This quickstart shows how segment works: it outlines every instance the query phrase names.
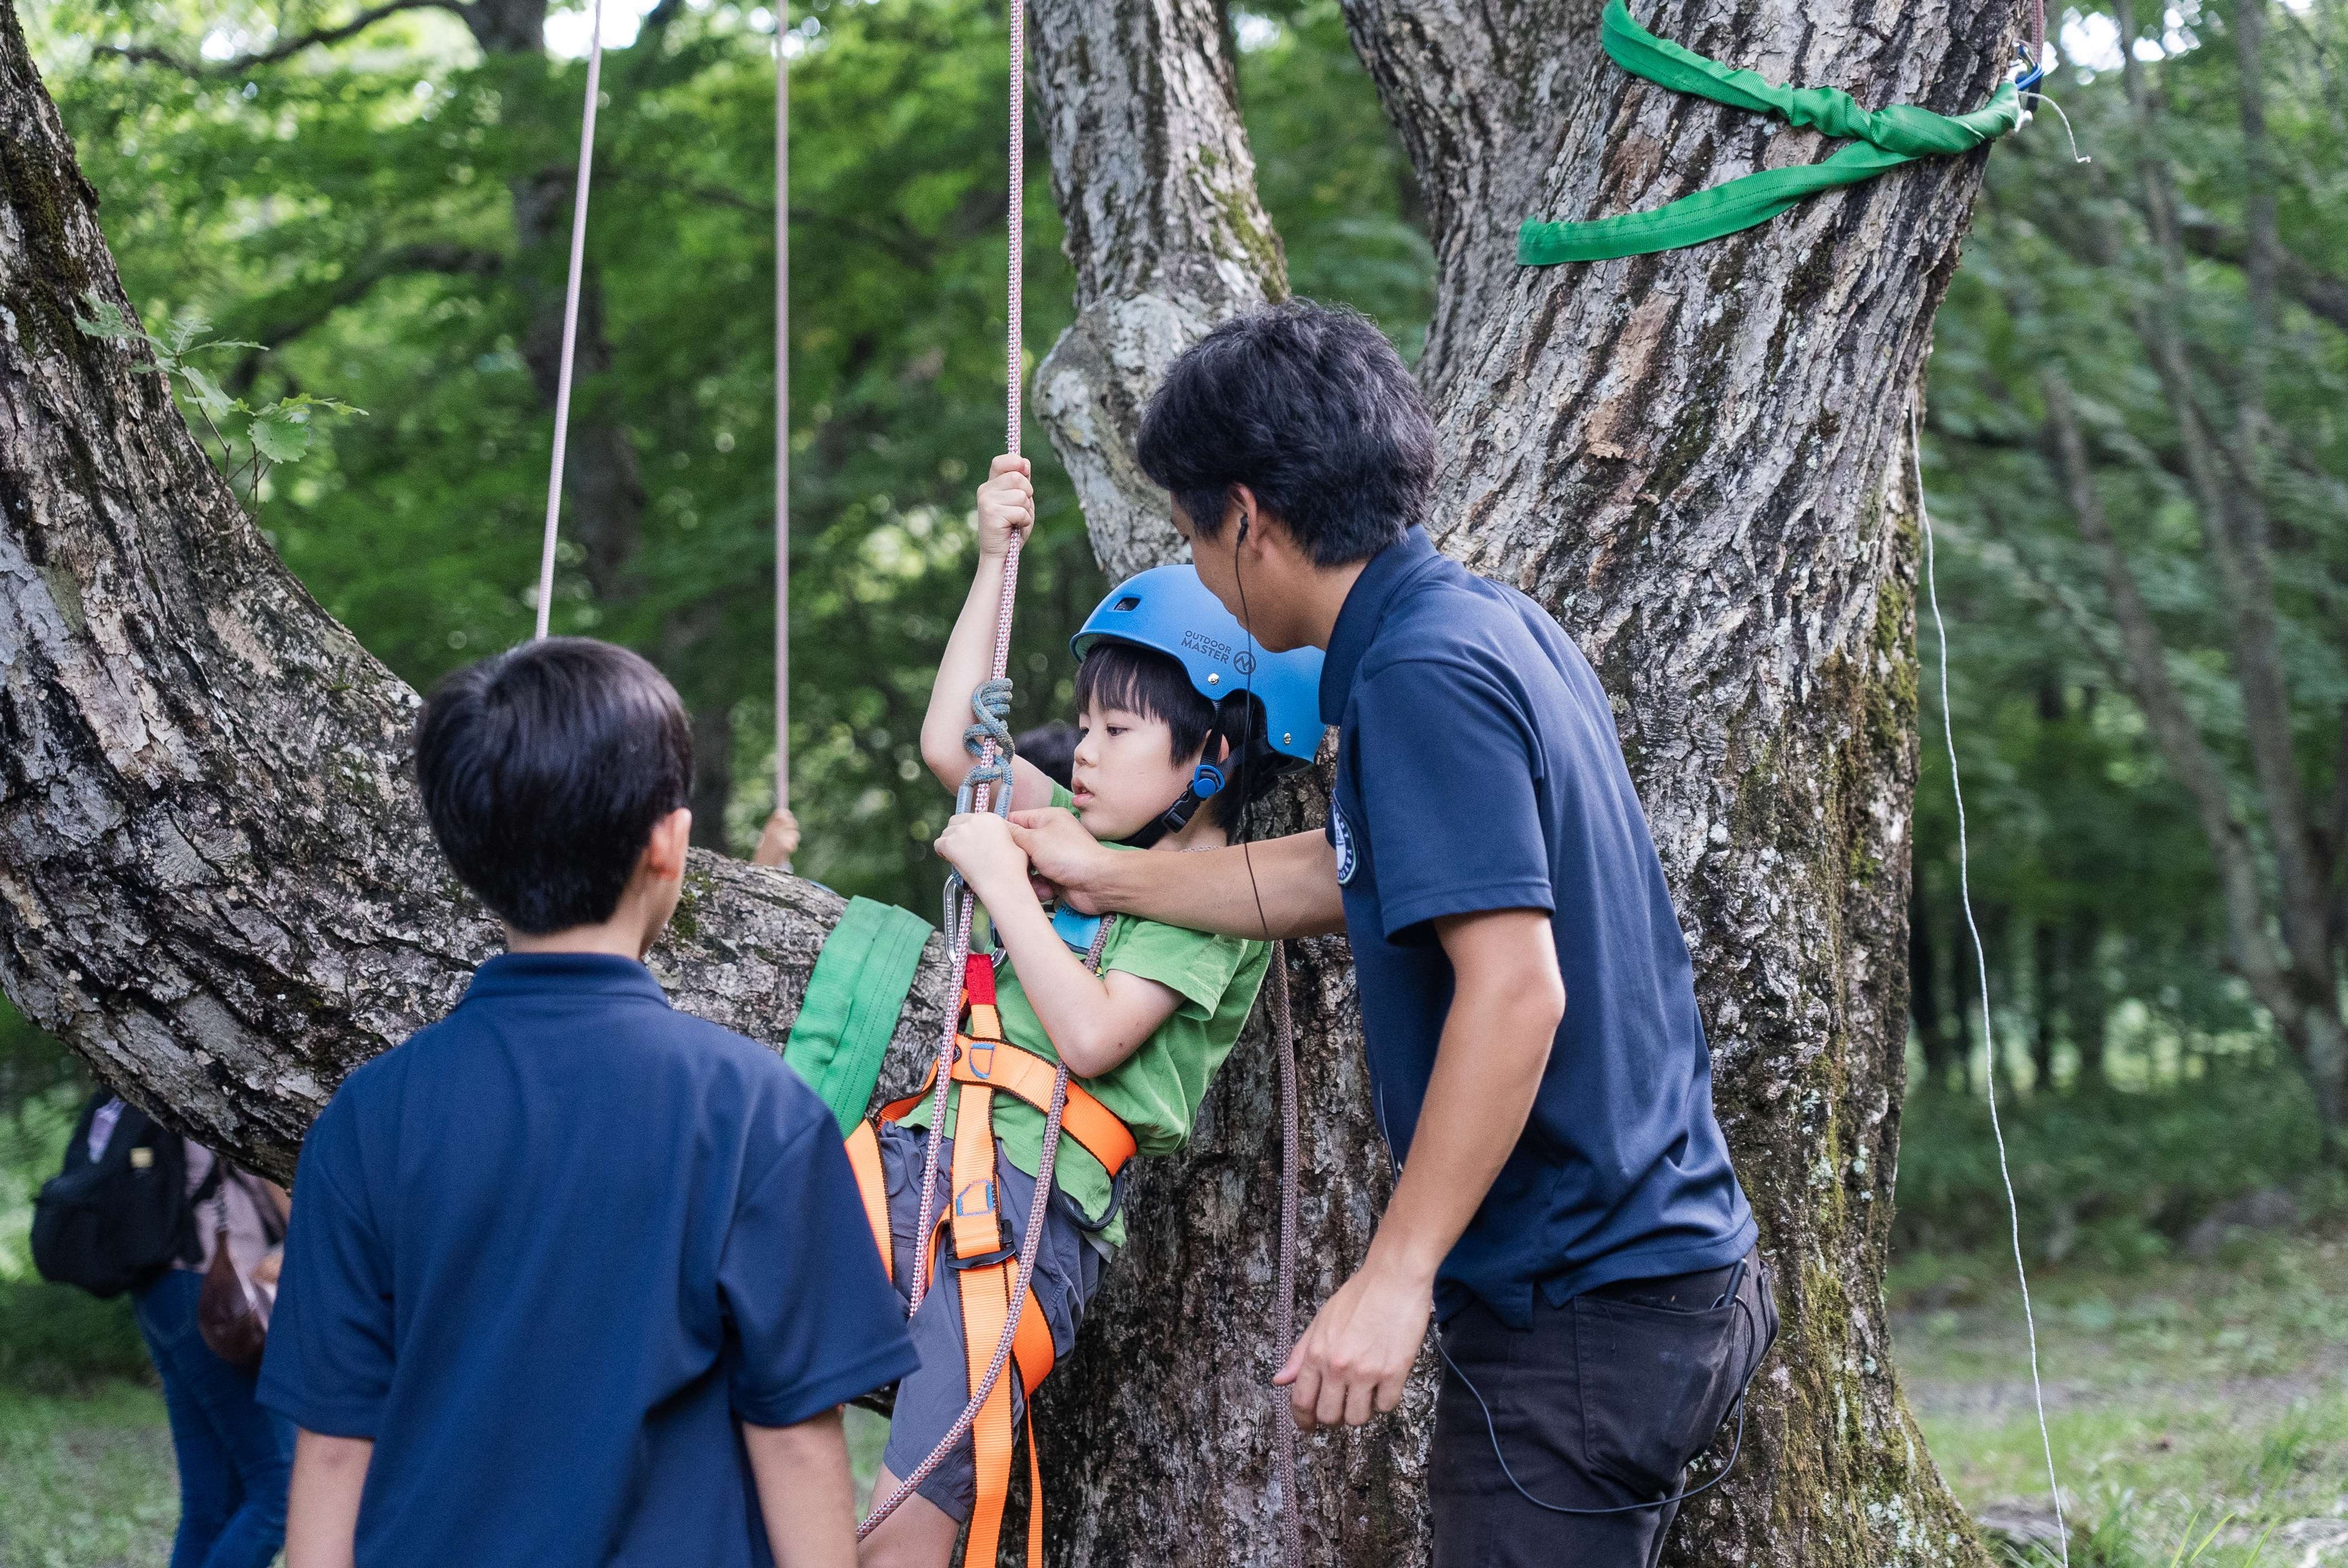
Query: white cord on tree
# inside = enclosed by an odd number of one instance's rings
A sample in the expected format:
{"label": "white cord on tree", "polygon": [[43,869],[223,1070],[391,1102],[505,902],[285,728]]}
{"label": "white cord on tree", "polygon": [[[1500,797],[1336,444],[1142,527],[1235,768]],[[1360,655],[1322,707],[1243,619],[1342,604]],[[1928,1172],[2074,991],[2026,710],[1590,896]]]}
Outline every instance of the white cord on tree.
{"label": "white cord on tree", "polygon": [[602,0],[594,0],[591,23],[591,46],[584,97],[558,382],[551,467],[537,594],[535,636],[542,640],[549,632],[579,307],[582,277],[595,121],[600,88]]}
{"label": "white cord on tree", "polygon": [[2056,1519],[2058,1553],[2064,1568],[2068,1568],[2067,1532],[2045,1412],[2034,1318],[2023,1255],[2018,1208],[1999,1116],[1995,1082],[1997,1052],[1991,1011],[1984,948],[1970,900],[1968,845],[1965,814],[1949,701],[1947,636],[1937,597],[1933,530],[1926,506],[1921,465],[1921,425],[1912,403],[1910,419],[1912,468],[1917,507],[1924,544],[1924,579],[1938,643],[1939,682],[1945,743],[1950,764],[1958,836],[1961,903],[1975,959],[1980,986],[1985,1059],[1984,1083],[2001,1176],[2008,1206],[2013,1251],[2025,1317],[2034,1406]]}

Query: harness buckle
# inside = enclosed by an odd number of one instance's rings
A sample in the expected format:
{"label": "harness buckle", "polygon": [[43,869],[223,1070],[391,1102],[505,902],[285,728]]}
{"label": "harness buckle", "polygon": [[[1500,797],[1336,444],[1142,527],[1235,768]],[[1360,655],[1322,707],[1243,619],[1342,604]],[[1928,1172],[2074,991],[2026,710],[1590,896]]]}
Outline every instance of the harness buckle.
{"label": "harness buckle", "polygon": [[1067,1216],[1077,1229],[1087,1235],[1097,1235],[1106,1230],[1115,1219],[1121,1209],[1125,1195],[1127,1176],[1132,1165],[1129,1160],[1111,1175],[1111,1195],[1108,1204],[1097,1222],[1087,1219],[1080,1204],[1064,1189],[1055,1184],[1055,1196],[1061,1203]]}
{"label": "harness buckle", "polygon": [[943,1266],[958,1272],[991,1267],[1015,1261],[1019,1253],[1018,1245],[1007,1244],[998,1249],[966,1258],[949,1253]]}

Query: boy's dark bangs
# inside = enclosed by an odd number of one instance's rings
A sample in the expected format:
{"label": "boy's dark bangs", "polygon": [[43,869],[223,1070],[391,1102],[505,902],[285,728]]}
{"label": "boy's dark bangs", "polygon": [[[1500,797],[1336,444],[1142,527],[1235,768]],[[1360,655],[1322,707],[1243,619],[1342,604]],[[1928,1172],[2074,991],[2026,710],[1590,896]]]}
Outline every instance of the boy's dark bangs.
{"label": "boy's dark bangs", "polygon": [[1166,722],[1172,733],[1175,761],[1186,759],[1202,745],[1214,716],[1214,704],[1196,691],[1179,662],[1169,655],[1128,643],[1105,640],[1090,648],[1077,671],[1075,696],[1079,712],[1090,705],[1117,708]]}

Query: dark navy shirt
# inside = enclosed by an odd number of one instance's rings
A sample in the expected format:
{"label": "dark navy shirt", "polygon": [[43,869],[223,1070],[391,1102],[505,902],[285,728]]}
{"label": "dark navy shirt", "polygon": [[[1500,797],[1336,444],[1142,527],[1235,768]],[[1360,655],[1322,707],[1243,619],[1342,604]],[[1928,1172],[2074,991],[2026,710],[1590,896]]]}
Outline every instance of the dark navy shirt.
{"label": "dark navy shirt", "polygon": [[1453,973],[1431,923],[1441,917],[1519,907],[1550,911],[1568,1000],[1527,1128],[1437,1277],[1437,1311],[1446,1317],[1474,1296],[1511,1324],[1528,1323],[1537,1286],[1554,1303],[1605,1283],[1725,1266],[1743,1255],[1756,1233],[1713,1112],[1707,1046],[1696,1009],[1690,960],[1617,737],[1607,696],[1576,646],[1533,600],[1449,561],[1416,529],[1371,560],[1351,590],[1332,634],[1320,691],[1323,720],[1343,726],[1330,833],[1356,967],[1375,1106],[1390,1148],[1406,1159],[1452,994]]}
{"label": "dark navy shirt", "polygon": [[260,1386],[261,1400],[312,1432],[375,1440],[355,1536],[361,1568],[448,1564],[751,1564],[771,1561],[736,1420],[789,1426],[899,1378],[917,1364],[899,1301],[886,1281],[835,1122],[815,1094],[768,1049],[673,1009],[647,968],[616,956],[510,954],[485,962],[452,1015],[352,1073],[310,1131],[300,1159],[285,1262]]}

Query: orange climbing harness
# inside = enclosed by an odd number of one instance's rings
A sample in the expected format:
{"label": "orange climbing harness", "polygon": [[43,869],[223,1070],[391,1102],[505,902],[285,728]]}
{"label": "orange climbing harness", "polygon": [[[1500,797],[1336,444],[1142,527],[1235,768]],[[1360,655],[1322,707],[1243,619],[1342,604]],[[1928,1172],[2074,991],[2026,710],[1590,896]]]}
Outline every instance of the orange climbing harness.
{"label": "orange climbing harness", "polygon": [[[963,1561],[969,1564],[994,1563],[1010,1483],[1014,1440],[1010,1388],[998,1379],[986,1386],[1020,1286],[1021,1249],[1012,1245],[1000,1212],[993,1112],[997,1094],[1008,1094],[1050,1115],[1060,1070],[1054,1062],[1010,1041],[1002,1029],[991,956],[967,955],[950,1076],[959,1096],[946,1211],[917,1245],[933,1277],[940,1237],[950,1226],[953,1251],[947,1266],[958,1272],[968,1386],[978,1407],[970,1425],[977,1491]],[[1138,1148],[1127,1124],[1081,1085],[1068,1080],[1062,1092],[1059,1130],[1094,1157],[1115,1182]],[[885,1269],[894,1270],[876,1122],[868,1119],[848,1134],[848,1151]],[[1051,1328],[1028,1286],[1011,1337],[1010,1358],[1029,1400],[1056,1360]],[[1041,1563],[1044,1507],[1031,1402],[1025,1425],[1031,1488],[1027,1535],[1029,1562]],[[935,1063],[919,1090],[881,1108],[879,1121],[899,1122],[933,1091]],[[958,1430],[900,1489],[913,1487],[958,1440]],[[1039,1184],[1049,1186],[1049,1171],[1039,1173]]]}

